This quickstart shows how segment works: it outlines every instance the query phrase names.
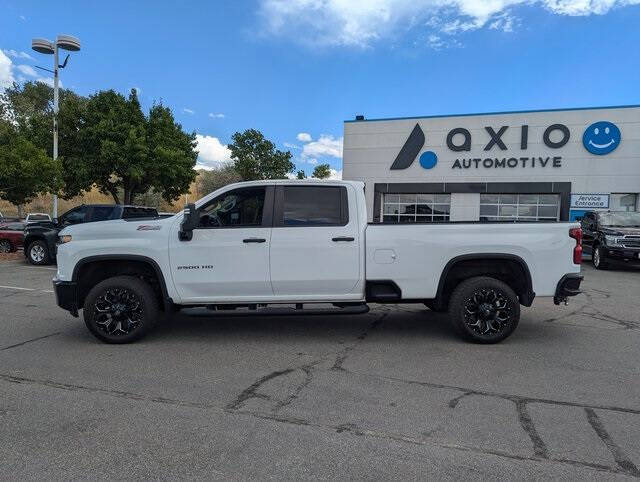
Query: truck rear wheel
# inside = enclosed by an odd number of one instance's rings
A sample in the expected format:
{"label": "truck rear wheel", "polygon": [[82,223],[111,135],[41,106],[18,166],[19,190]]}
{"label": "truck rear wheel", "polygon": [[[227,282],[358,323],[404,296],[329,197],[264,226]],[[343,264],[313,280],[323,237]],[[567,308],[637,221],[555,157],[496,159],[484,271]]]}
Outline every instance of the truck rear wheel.
{"label": "truck rear wheel", "polygon": [[102,281],[92,288],[85,300],[83,312],[84,320],[86,325],[93,335],[103,342],[120,344],[133,342],[143,337],[153,329],[160,315],[157,299],[150,285],[142,280],[132,276],[118,276]]}
{"label": "truck rear wheel", "polygon": [[451,297],[449,305],[449,311],[453,327],[465,338],[476,343],[496,343],[508,337],[516,328],[519,322],[520,314],[520,304],[517,296],[511,288],[502,281],[489,277],[474,277],[464,281],[456,287]]}

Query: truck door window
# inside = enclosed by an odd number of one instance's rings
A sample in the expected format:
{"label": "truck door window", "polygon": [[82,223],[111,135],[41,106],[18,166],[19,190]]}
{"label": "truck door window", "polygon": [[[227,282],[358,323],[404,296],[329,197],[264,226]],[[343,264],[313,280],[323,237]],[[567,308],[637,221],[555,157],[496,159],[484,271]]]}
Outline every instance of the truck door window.
{"label": "truck door window", "polygon": [[70,225],[77,224],[84,222],[84,219],[87,212],[87,206],[80,206],[82,207],[75,208],[69,211],[63,215],[60,219],[60,223],[64,226]]}
{"label": "truck door window", "polygon": [[337,186],[283,186],[282,215],[282,226],[345,226],[348,222],[347,192],[345,187]]}
{"label": "truck door window", "polygon": [[111,215],[113,214],[114,208],[111,206],[93,206],[90,217],[88,221],[90,222],[101,221],[111,219]]}
{"label": "truck door window", "polygon": [[225,193],[211,201],[205,207],[200,209],[200,215],[199,228],[240,227],[257,227],[262,225],[262,220],[265,201],[265,188],[244,188],[238,189]]}

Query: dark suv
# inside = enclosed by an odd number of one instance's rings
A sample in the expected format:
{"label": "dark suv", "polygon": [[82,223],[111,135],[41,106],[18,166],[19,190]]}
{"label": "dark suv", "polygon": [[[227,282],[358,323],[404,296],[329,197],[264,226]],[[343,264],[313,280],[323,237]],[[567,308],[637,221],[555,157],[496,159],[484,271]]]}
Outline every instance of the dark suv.
{"label": "dark suv", "polygon": [[158,218],[158,213],[155,208],[125,205],[82,205],[71,209],[55,220],[31,223],[26,226],[24,233],[24,254],[28,261],[35,265],[43,265],[50,264],[55,261],[58,236],[59,231],[68,226],[76,224],[119,219],[141,219]]}
{"label": "dark suv", "polygon": [[583,234],[583,245],[586,252],[591,253],[593,264],[596,269],[605,269],[613,262],[617,261],[640,265],[640,212],[589,211],[585,213],[581,221]]}

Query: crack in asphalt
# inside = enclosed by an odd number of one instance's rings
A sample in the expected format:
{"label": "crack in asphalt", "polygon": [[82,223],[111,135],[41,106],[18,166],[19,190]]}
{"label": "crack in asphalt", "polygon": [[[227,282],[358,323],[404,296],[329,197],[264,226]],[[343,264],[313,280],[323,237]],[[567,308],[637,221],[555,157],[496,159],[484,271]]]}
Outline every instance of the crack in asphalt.
{"label": "crack in asphalt", "polygon": [[548,451],[545,443],[538,432],[532,419],[527,409],[527,402],[521,399],[514,402],[518,413],[518,418],[521,426],[533,443],[534,453],[538,458],[548,459],[549,457]]}
{"label": "crack in asphalt", "polygon": [[37,341],[55,336],[56,336],[62,333],[61,332],[57,332],[50,334],[41,336],[31,339],[18,343],[1,348],[0,347],[0,351],[3,351],[18,347]]}
{"label": "crack in asphalt", "polygon": [[615,443],[610,435],[605,428],[602,422],[594,410],[590,408],[585,408],[588,422],[599,437],[609,450],[622,471],[636,477],[640,477],[640,471],[629,458],[620,446]]}

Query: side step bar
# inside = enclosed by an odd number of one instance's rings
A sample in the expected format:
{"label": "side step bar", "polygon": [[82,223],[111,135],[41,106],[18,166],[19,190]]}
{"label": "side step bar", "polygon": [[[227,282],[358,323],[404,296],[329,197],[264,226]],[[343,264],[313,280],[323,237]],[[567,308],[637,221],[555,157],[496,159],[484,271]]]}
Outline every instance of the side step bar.
{"label": "side step bar", "polygon": [[230,309],[224,305],[216,305],[206,306],[206,311],[198,310],[197,312],[194,307],[184,306],[182,312],[188,316],[205,317],[231,317],[254,316],[306,316],[339,315],[354,315],[367,313],[370,309],[368,305],[363,303],[356,304],[339,304],[342,306],[333,308],[320,308],[304,309],[302,304],[296,304],[296,308],[282,307],[276,307],[249,305],[247,310],[237,310],[233,308]]}

